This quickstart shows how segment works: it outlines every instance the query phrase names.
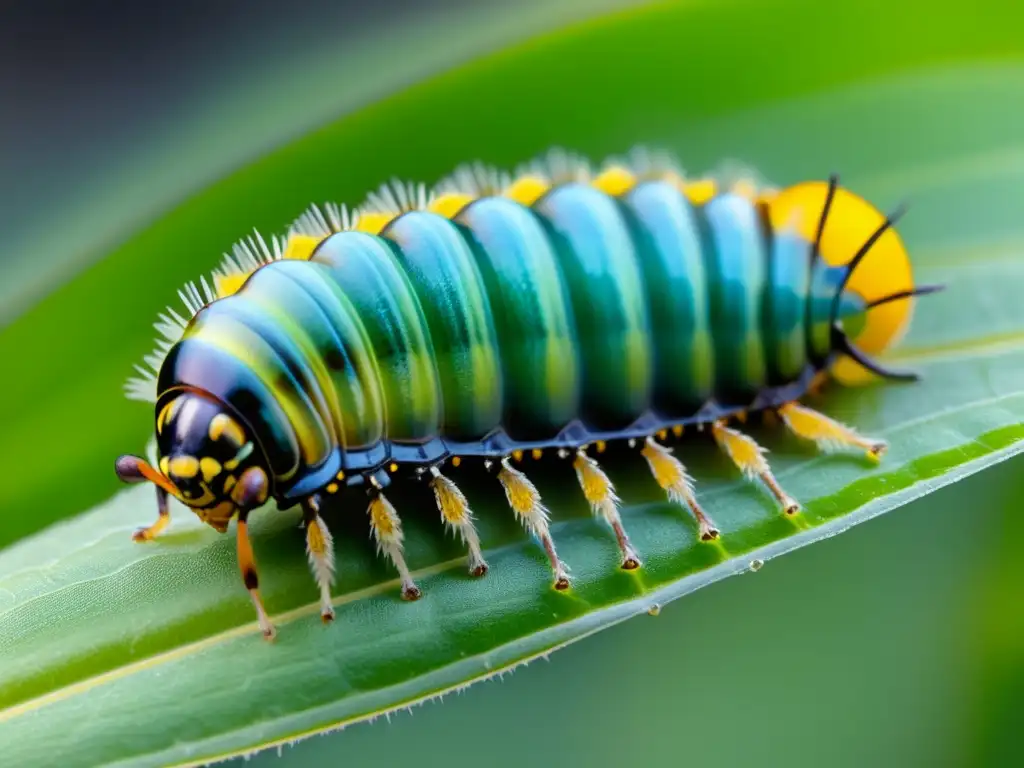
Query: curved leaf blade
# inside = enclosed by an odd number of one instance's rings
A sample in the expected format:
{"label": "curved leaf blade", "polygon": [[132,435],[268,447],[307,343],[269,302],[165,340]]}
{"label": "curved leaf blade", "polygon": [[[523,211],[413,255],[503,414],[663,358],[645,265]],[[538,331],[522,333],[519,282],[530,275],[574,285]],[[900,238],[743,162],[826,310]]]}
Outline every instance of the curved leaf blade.
{"label": "curved leaf blade", "polygon": [[[54,753],[79,755],[84,763],[160,764],[201,762],[373,715],[451,689],[540,654],[781,552],[834,533],[1018,452],[1024,432],[1024,397],[1018,389],[1024,367],[1024,312],[1010,289],[1022,235],[1006,188],[1024,178],[1024,167],[991,159],[1013,157],[1019,140],[994,126],[985,140],[954,145],[953,156],[934,145],[908,152],[908,167],[894,169],[846,155],[861,176],[849,184],[882,197],[895,186],[915,194],[922,214],[906,222],[920,282],[948,281],[950,291],[921,303],[914,329],[896,356],[923,370],[922,384],[836,392],[814,405],[892,443],[886,462],[875,469],[845,457],[819,457],[775,431],[757,429],[785,486],[807,505],[799,524],[781,518],[757,489],[736,480],[722,459],[697,439],[684,443],[679,452],[699,479],[701,496],[724,533],[721,545],[700,545],[688,517],[662,500],[635,454],[608,461],[608,468],[627,502],[625,521],[646,562],[639,574],[616,572],[614,542],[590,517],[564,467],[543,471],[538,482],[557,518],[553,531],[577,581],[570,595],[552,593],[543,557],[508,518],[498,489],[477,477],[459,478],[477,509],[492,571],[483,582],[467,579],[458,545],[442,537],[425,489],[408,489],[394,499],[406,520],[410,557],[427,595],[416,605],[401,603],[387,566],[372,558],[360,503],[327,512],[339,544],[338,623],[320,627],[295,512],[263,511],[253,524],[268,604],[283,629],[276,646],[261,642],[235,570],[233,546],[177,507],[173,532],[152,547],[133,545],[127,535],[152,509],[151,490],[131,488],[87,514],[7,549],[0,558],[0,620],[5,628],[0,659],[0,735],[14,764],[43,763]],[[696,135],[699,152],[717,152],[723,123],[788,126],[793,174],[816,158],[799,155],[815,125],[797,131],[799,120],[830,122],[850,113],[850,135],[869,130],[876,115],[897,116],[899,143],[951,103],[970,106],[980,126],[992,104],[1005,105],[1022,81],[1022,68],[1008,65],[886,80],[809,99],[681,125],[680,149]]]}

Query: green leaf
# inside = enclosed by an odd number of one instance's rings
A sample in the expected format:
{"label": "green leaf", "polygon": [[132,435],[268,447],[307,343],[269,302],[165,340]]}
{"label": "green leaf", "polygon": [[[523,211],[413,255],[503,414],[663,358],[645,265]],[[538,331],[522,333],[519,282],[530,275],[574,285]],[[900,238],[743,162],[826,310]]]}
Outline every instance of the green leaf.
{"label": "green leaf", "polygon": [[[1018,26],[982,3],[970,18],[929,18],[929,34],[908,36],[928,6],[833,8],[808,1],[790,21],[786,53],[766,56],[776,7],[655,8],[550,36],[434,79],[298,141],[190,200],[8,327],[0,337],[0,359],[32,359],[35,367],[0,384],[1,460],[11,481],[0,485],[4,543],[14,542],[0,556],[0,742],[11,765],[44,764],[55,754],[74,755],[83,764],[118,762],[146,765],[203,762],[388,711],[486,677],[762,561],[875,516],[1019,452],[1024,434],[1024,305],[1019,300],[1024,236],[1015,201],[1024,173],[1019,135],[1024,77]],[[553,534],[577,581],[569,595],[552,592],[543,554],[516,526],[495,482],[464,470],[453,474],[474,504],[492,571],[480,582],[467,578],[458,544],[444,537],[426,488],[407,488],[392,497],[405,522],[409,558],[425,595],[417,604],[401,603],[392,571],[372,554],[362,499],[353,497],[326,511],[338,545],[337,623],[321,627],[296,511],[263,510],[253,525],[266,602],[281,630],[275,645],[261,641],[234,563],[234,546],[176,505],[172,532],[151,545],[135,545],[128,534],[155,513],[151,488],[115,489],[110,459],[142,445],[152,419],[147,410],[120,400],[119,385],[134,359],[147,348],[152,311],[252,224],[276,230],[311,199],[359,200],[365,189],[394,174],[432,180],[461,160],[477,157],[513,164],[553,143],[570,144],[599,156],[641,141],[670,146],[695,170],[738,156],[778,183],[840,170],[849,186],[884,205],[909,195],[915,206],[902,227],[921,283],[946,282],[950,290],[920,302],[911,333],[891,359],[925,374],[923,383],[830,392],[812,404],[892,444],[878,467],[846,456],[819,456],[776,430],[754,427],[785,487],[806,505],[799,521],[785,520],[758,489],[739,480],[705,439],[689,437],[678,451],[698,480],[698,493],[724,534],[720,544],[701,544],[686,513],[664,501],[635,453],[608,458],[606,466],[626,503],[624,521],[646,563],[636,574],[617,571],[614,539],[589,514],[567,466],[544,468],[536,479],[554,516]],[[26,533],[100,504],[29,539]],[[61,354],[37,354],[59,338]]]}

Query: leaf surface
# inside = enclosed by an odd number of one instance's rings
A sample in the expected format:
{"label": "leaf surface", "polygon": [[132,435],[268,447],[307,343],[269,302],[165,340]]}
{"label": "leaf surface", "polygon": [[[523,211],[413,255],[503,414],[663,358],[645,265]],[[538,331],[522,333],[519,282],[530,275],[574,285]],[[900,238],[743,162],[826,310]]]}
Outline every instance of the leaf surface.
{"label": "leaf surface", "polygon": [[[808,2],[794,18],[792,49],[767,66],[750,51],[772,8],[658,8],[562,32],[439,77],[297,142],[190,200],[0,334],[0,357],[18,360],[60,332],[64,354],[40,359],[38,369],[2,382],[3,459],[19,480],[0,489],[7,548],[0,555],[0,740],[12,765],[44,764],[52,754],[75,755],[81,763],[169,764],[199,762],[286,740],[415,702],[496,673],[764,560],[859,523],[1015,454],[1024,444],[1024,307],[1019,299],[1024,231],[1019,207],[1024,151],[1018,132],[1024,71],[1017,42],[981,5],[975,21],[936,20],[929,36],[901,39],[923,6],[885,7],[889,25],[875,25],[869,12],[840,19]],[[402,603],[390,568],[373,556],[361,497],[343,499],[325,513],[338,543],[337,622],[326,629],[320,623],[296,511],[262,510],[253,525],[266,602],[281,631],[275,645],[262,642],[236,572],[233,544],[175,505],[172,532],[149,546],[132,544],[129,533],[155,513],[151,487],[112,491],[112,456],[142,446],[150,419],[147,409],[120,401],[117,389],[133,358],[149,347],[146,325],[159,302],[252,224],[280,226],[312,198],[358,201],[363,190],[394,174],[433,180],[456,162],[478,156],[513,163],[557,141],[601,156],[642,141],[672,147],[695,171],[738,156],[778,183],[840,170],[848,186],[885,206],[909,196],[914,206],[902,227],[920,283],[945,282],[950,289],[919,304],[911,331],[890,361],[922,371],[922,383],[830,391],[809,403],[892,445],[880,466],[843,456],[820,456],[777,430],[754,426],[783,485],[806,506],[801,518],[786,521],[757,488],[741,481],[703,436],[687,437],[678,448],[723,536],[720,544],[700,544],[688,515],[664,501],[638,456],[625,451],[604,463],[625,502],[624,521],[646,565],[637,573],[619,572],[612,535],[591,518],[568,466],[540,466],[535,477],[554,516],[553,534],[576,582],[570,594],[553,593],[542,551],[517,528],[495,481],[461,470],[452,473],[475,508],[491,571],[483,581],[468,578],[459,544],[444,536],[426,488],[407,488],[392,497],[405,522],[408,557],[425,595],[417,604]],[[736,47],[736,69],[709,66],[714,40]],[[104,282],[115,287],[110,314],[82,311]],[[75,386],[41,389],[40,382],[79,371]],[[822,43],[822,30],[841,22],[847,32]],[[407,143],[411,125],[424,140],[414,152]],[[616,46],[631,53],[609,64],[606,52]],[[54,490],[53,464],[62,466],[61,493]],[[69,519],[27,539],[25,534],[64,517]],[[74,423],[77,439],[52,443]]]}

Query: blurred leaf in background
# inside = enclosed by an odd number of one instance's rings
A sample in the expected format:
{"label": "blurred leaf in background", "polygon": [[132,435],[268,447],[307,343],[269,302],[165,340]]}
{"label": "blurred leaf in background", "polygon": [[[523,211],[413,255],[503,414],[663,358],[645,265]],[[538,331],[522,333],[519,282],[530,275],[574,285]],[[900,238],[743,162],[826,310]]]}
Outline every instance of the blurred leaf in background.
{"label": "blurred leaf in background", "polygon": [[[871,431],[896,430],[892,460],[872,473],[855,462],[813,459],[790,442],[778,441],[781,470],[823,520],[849,508],[828,506],[840,489],[846,504],[974,458],[1015,440],[1021,417],[1020,192],[1024,166],[1020,9],[1010,3],[979,3],[968,12],[929,4],[735,2],[635,10],[533,40],[402,92],[286,147],[199,193],[0,332],[1,359],[33,361],[23,375],[0,384],[1,459],[19,481],[0,487],[0,540],[10,542],[95,504],[114,490],[110,457],[140,446],[150,423],[144,409],[120,402],[119,382],[147,344],[153,311],[253,224],[275,232],[310,200],[358,201],[366,190],[392,175],[432,181],[462,160],[478,158],[511,165],[559,142],[599,156],[642,142],[672,147],[694,171],[737,157],[779,184],[839,169],[850,186],[884,205],[910,194],[915,206],[903,229],[923,282],[949,282],[950,292],[922,306],[899,356],[929,374],[922,386],[840,393],[826,401],[826,409]],[[631,754],[664,764],[677,752],[711,764],[1007,764],[1023,657],[1013,556],[1014,461],[847,536],[771,565],[763,578],[739,580],[692,597],[659,622],[637,620],[523,673],[511,698],[495,683],[470,693],[470,702],[491,701],[467,733],[465,701],[393,727],[364,728],[295,750],[292,760],[314,760],[335,749],[358,765],[386,752],[396,761],[432,755],[457,765],[497,751],[511,766],[546,748],[554,759],[628,760]],[[75,531],[77,550],[60,531],[7,552],[2,604],[5,652],[7,702],[16,702],[219,628],[249,622],[244,595],[238,596],[230,541],[213,541],[187,520],[163,549],[133,550],[123,538],[151,509],[132,491],[99,511],[103,525]],[[101,729],[83,713],[146,712],[141,700],[84,700],[0,720],[27,763],[36,750],[73,738],[82,759],[134,755],[156,762],[208,754],[197,739],[222,731],[240,711],[235,690],[195,699],[146,683],[151,714],[178,727],[161,734],[133,729],[129,716]],[[267,523],[258,546],[280,611],[312,600],[291,516]],[[372,697],[374,684],[324,655],[316,665],[267,655],[243,690],[275,685],[273,673],[309,676],[309,710],[339,686]],[[719,518],[739,528],[766,516],[764,506],[696,447],[693,458]],[[394,653],[396,675],[417,665],[420,636],[373,634],[374,625],[341,615],[336,639]],[[677,514],[649,502],[626,512],[646,531],[648,551],[671,553],[688,530]],[[593,555],[581,571],[598,573],[608,546],[579,503],[565,501],[557,533]],[[302,701],[243,698],[250,736],[272,738],[287,715],[303,715]],[[530,598],[521,576],[536,565],[518,544],[484,588]],[[353,531],[345,589],[386,579],[385,568],[360,554],[365,532]],[[490,618],[478,587],[455,579],[436,598]],[[431,535],[432,514],[419,521],[424,564],[449,551]],[[503,542],[515,529],[494,510],[484,510],[492,542]],[[222,663],[201,649],[190,675]],[[67,492],[53,495],[52,464],[59,464]],[[49,540],[66,542],[47,562],[37,552]],[[537,745],[515,736],[496,746],[497,733],[536,733]],[[391,608],[383,601],[352,608],[378,614]],[[947,463],[918,466],[913,460],[933,453]],[[443,649],[446,625],[428,622]],[[654,500],[637,482],[631,501]],[[306,637],[294,622],[295,651]],[[309,637],[326,640],[312,620]]]}

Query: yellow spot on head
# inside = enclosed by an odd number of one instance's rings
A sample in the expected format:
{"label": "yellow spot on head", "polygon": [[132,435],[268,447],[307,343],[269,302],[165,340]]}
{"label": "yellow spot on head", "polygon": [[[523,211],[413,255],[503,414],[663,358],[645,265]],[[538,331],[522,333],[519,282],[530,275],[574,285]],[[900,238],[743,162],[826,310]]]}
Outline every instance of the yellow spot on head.
{"label": "yellow spot on head", "polygon": [[684,429],[683,425],[677,425],[672,427],[672,431],[674,436],[679,437],[683,435]]}
{"label": "yellow spot on head", "polygon": [[221,472],[222,467],[218,461],[210,457],[202,457],[199,462],[199,467],[204,479],[208,483]]}
{"label": "yellow spot on head", "polygon": [[624,167],[612,166],[600,173],[592,182],[593,187],[611,196],[618,196],[627,192],[636,185],[637,180],[633,173]]}
{"label": "yellow spot on head", "polygon": [[245,442],[245,438],[244,431],[231,417],[224,413],[219,413],[211,420],[208,431],[208,435],[211,440],[216,441],[223,435],[235,445],[241,447]]}
{"label": "yellow spot on head", "polygon": [[288,237],[286,245],[282,256],[284,259],[307,260],[311,257],[313,252],[324,238],[303,234],[291,233]]}
{"label": "yellow spot on head", "polygon": [[333,494],[337,492],[339,487],[337,484],[332,482],[326,486],[326,490],[329,494]]}
{"label": "yellow spot on head", "polygon": [[538,460],[542,458],[543,453],[542,449],[536,448],[531,451],[532,458],[535,460]]}
{"label": "yellow spot on head", "polygon": [[667,438],[667,430],[664,430],[664,429],[657,432],[657,436],[658,438],[663,440]]}
{"label": "yellow spot on head", "polygon": [[345,479],[345,475],[344,471],[339,471],[336,475],[336,479],[340,481]]}
{"label": "yellow spot on head", "polygon": [[452,458],[452,464],[455,468],[460,466],[462,461],[461,457],[457,456],[456,456]]}
{"label": "yellow spot on head", "polygon": [[596,449],[599,454],[605,452],[607,445],[605,441],[599,440],[596,444]]}
{"label": "yellow spot on head", "polygon": [[159,460],[159,466],[162,474],[166,476],[169,475],[169,457],[165,456]]}
{"label": "yellow spot on head", "polygon": [[514,460],[518,462],[522,461],[523,457],[523,451],[518,449],[513,451],[512,455]]}
{"label": "yellow spot on head", "polygon": [[455,217],[465,206],[474,201],[475,198],[471,195],[459,193],[447,193],[439,196],[429,204],[428,210],[450,219]]}
{"label": "yellow spot on head", "polygon": [[547,180],[537,176],[527,175],[515,180],[504,192],[504,196],[526,206],[531,206],[550,189],[551,185]]}
{"label": "yellow spot on head", "polygon": [[396,217],[392,214],[373,212],[362,212],[359,217],[354,228],[355,230],[371,234],[378,234]]}
{"label": "yellow spot on head", "polygon": [[397,471],[398,469],[398,464],[394,462],[393,462],[389,464],[389,471],[393,473]]}
{"label": "yellow spot on head", "polygon": [[185,479],[195,477],[199,471],[199,462],[195,457],[187,455],[178,455],[170,458],[168,465],[169,467],[169,474],[179,478]]}

